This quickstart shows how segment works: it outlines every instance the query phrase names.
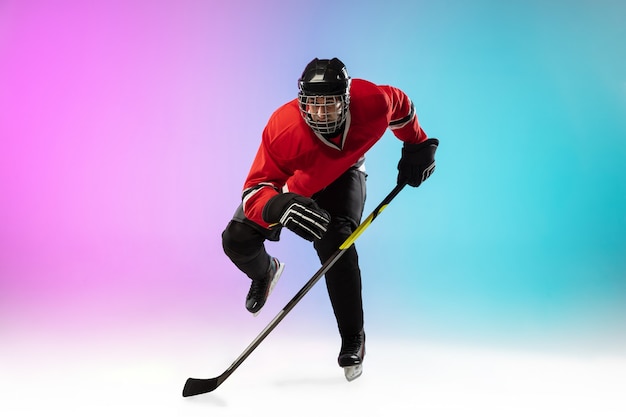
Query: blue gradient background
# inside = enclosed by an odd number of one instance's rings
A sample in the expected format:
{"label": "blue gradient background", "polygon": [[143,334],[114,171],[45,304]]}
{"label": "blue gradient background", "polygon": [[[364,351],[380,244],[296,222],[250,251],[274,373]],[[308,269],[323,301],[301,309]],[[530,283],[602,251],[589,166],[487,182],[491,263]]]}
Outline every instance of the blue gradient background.
{"label": "blue gradient background", "polygon": [[[0,2],[0,326],[4,346],[64,347],[70,340],[94,339],[125,347],[149,333],[159,344],[256,327],[277,312],[319,267],[311,246],[288,233],[268,249],[287,263],[285,274],[261,318],[252,319],[242,307],[248,283],[222,253],[220,235],[238,203],[242,184],[271,111],[296,95],[296,78],[311,58],[340,56],[353,76],[402,88],[412,97],[425,132],[441,139],[436,174],[419,189],[405,189],[357,242],[362,262],[367,326],[373,334],[439,342],[550,350],[587,349],[625,353],[626,342],[626,96],[625,3],[613,1],[529,2],[389,1],[378,4],[321,0],[314,4],[281,0],[216,2],[196,1],[4,1]],[[394,187],[400,143],[389,133],[368,155],[368,200],[368,212]],[[278,332],[309,326],[334,339],[337,332],[322,283],[301,302]]]}

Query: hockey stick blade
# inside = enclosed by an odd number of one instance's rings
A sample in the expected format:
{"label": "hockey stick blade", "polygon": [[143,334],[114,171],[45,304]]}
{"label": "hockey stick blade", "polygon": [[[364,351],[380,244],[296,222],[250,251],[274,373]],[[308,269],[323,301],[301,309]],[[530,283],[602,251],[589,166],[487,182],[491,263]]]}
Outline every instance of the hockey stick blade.
{"label": "hockey stick blade", "polygon": [[219,386],[221,382],[219,377],[215,377],[217,378],[205,379],[188,378],[185,384],[183,391],[183,397],[188,397],[206,393],[210,392],[214,390]]}

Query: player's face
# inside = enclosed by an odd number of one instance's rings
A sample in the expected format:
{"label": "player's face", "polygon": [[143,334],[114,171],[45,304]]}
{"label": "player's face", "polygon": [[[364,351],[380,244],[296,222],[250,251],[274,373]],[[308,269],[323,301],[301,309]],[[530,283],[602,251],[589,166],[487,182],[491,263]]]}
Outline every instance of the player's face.
{"label": "player's face", "polygon": [[310,116],[314,122],[336,122],[340,117],[343,107],[342,101],[336,96],[318,96],[316,97],[308,97],[306,103],[306,111]]}

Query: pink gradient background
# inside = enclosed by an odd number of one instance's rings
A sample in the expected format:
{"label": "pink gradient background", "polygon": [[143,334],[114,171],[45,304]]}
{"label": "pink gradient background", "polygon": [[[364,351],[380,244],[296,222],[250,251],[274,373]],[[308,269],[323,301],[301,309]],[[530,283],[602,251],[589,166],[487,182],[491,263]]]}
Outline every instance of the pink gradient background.
{"label": "pink gradient background", "polygon": [[220,233],[236,206],[244,173],[255,149],[269,106],[258,106],[261,111],[244,113],[244,103],[259,100],[259,80],[251,76],[261,51],[251,34],[230,23],[235,19],[246,27],[262,24],[253,18],[262,6],[247,5],[245,10],[197,1],[178,2],[176,8],[167,2],[7,2],[2,5],[2,47],[0,122],[2,141],[0,156],[1,230],[0,243],[1,305],[3,321],[15,324],[21,318],[49,320],[59,317],[57,324],[96,320],[131,321],[144,316],[185,314],[185,305],[205,310],[231,305],[235,287],[217,279],[227,269],[219,241]]}

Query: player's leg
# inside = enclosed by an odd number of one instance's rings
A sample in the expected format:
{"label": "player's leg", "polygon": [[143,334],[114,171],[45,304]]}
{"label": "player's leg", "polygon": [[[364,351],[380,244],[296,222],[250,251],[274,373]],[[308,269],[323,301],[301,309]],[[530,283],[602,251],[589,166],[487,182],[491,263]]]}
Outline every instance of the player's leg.
{"label": "player's leg", "polygon": [[252,280],[251,286],[246,299],[246,308],[252,313],[256,315],[264,305],[266,300],[282,272],[284,265],[267,253],[264,244],[265,240],[278,240],[280,230],[270,232],[244,218],[241,206],[222,234],[222,243],[224,251],[234,264]]}
{"label": "player's leg", "polygon": [[[338,360],[340,366],[345,367],[360,366],[365,353],[363,328],[364,320],[363,315],[361,275],[357,251],[353,244],[325,275],[326,283],[328,292],[342,340],[342,345]],[[365,174],[357,169],[350,169],[328,187],[314,196],[319,205],[330,213],[331,221],[327,231],[323,238],[314,244],[321,262],[325,262],[352,233],[358,226],[362,217],[366,194],[365,179]]]}

